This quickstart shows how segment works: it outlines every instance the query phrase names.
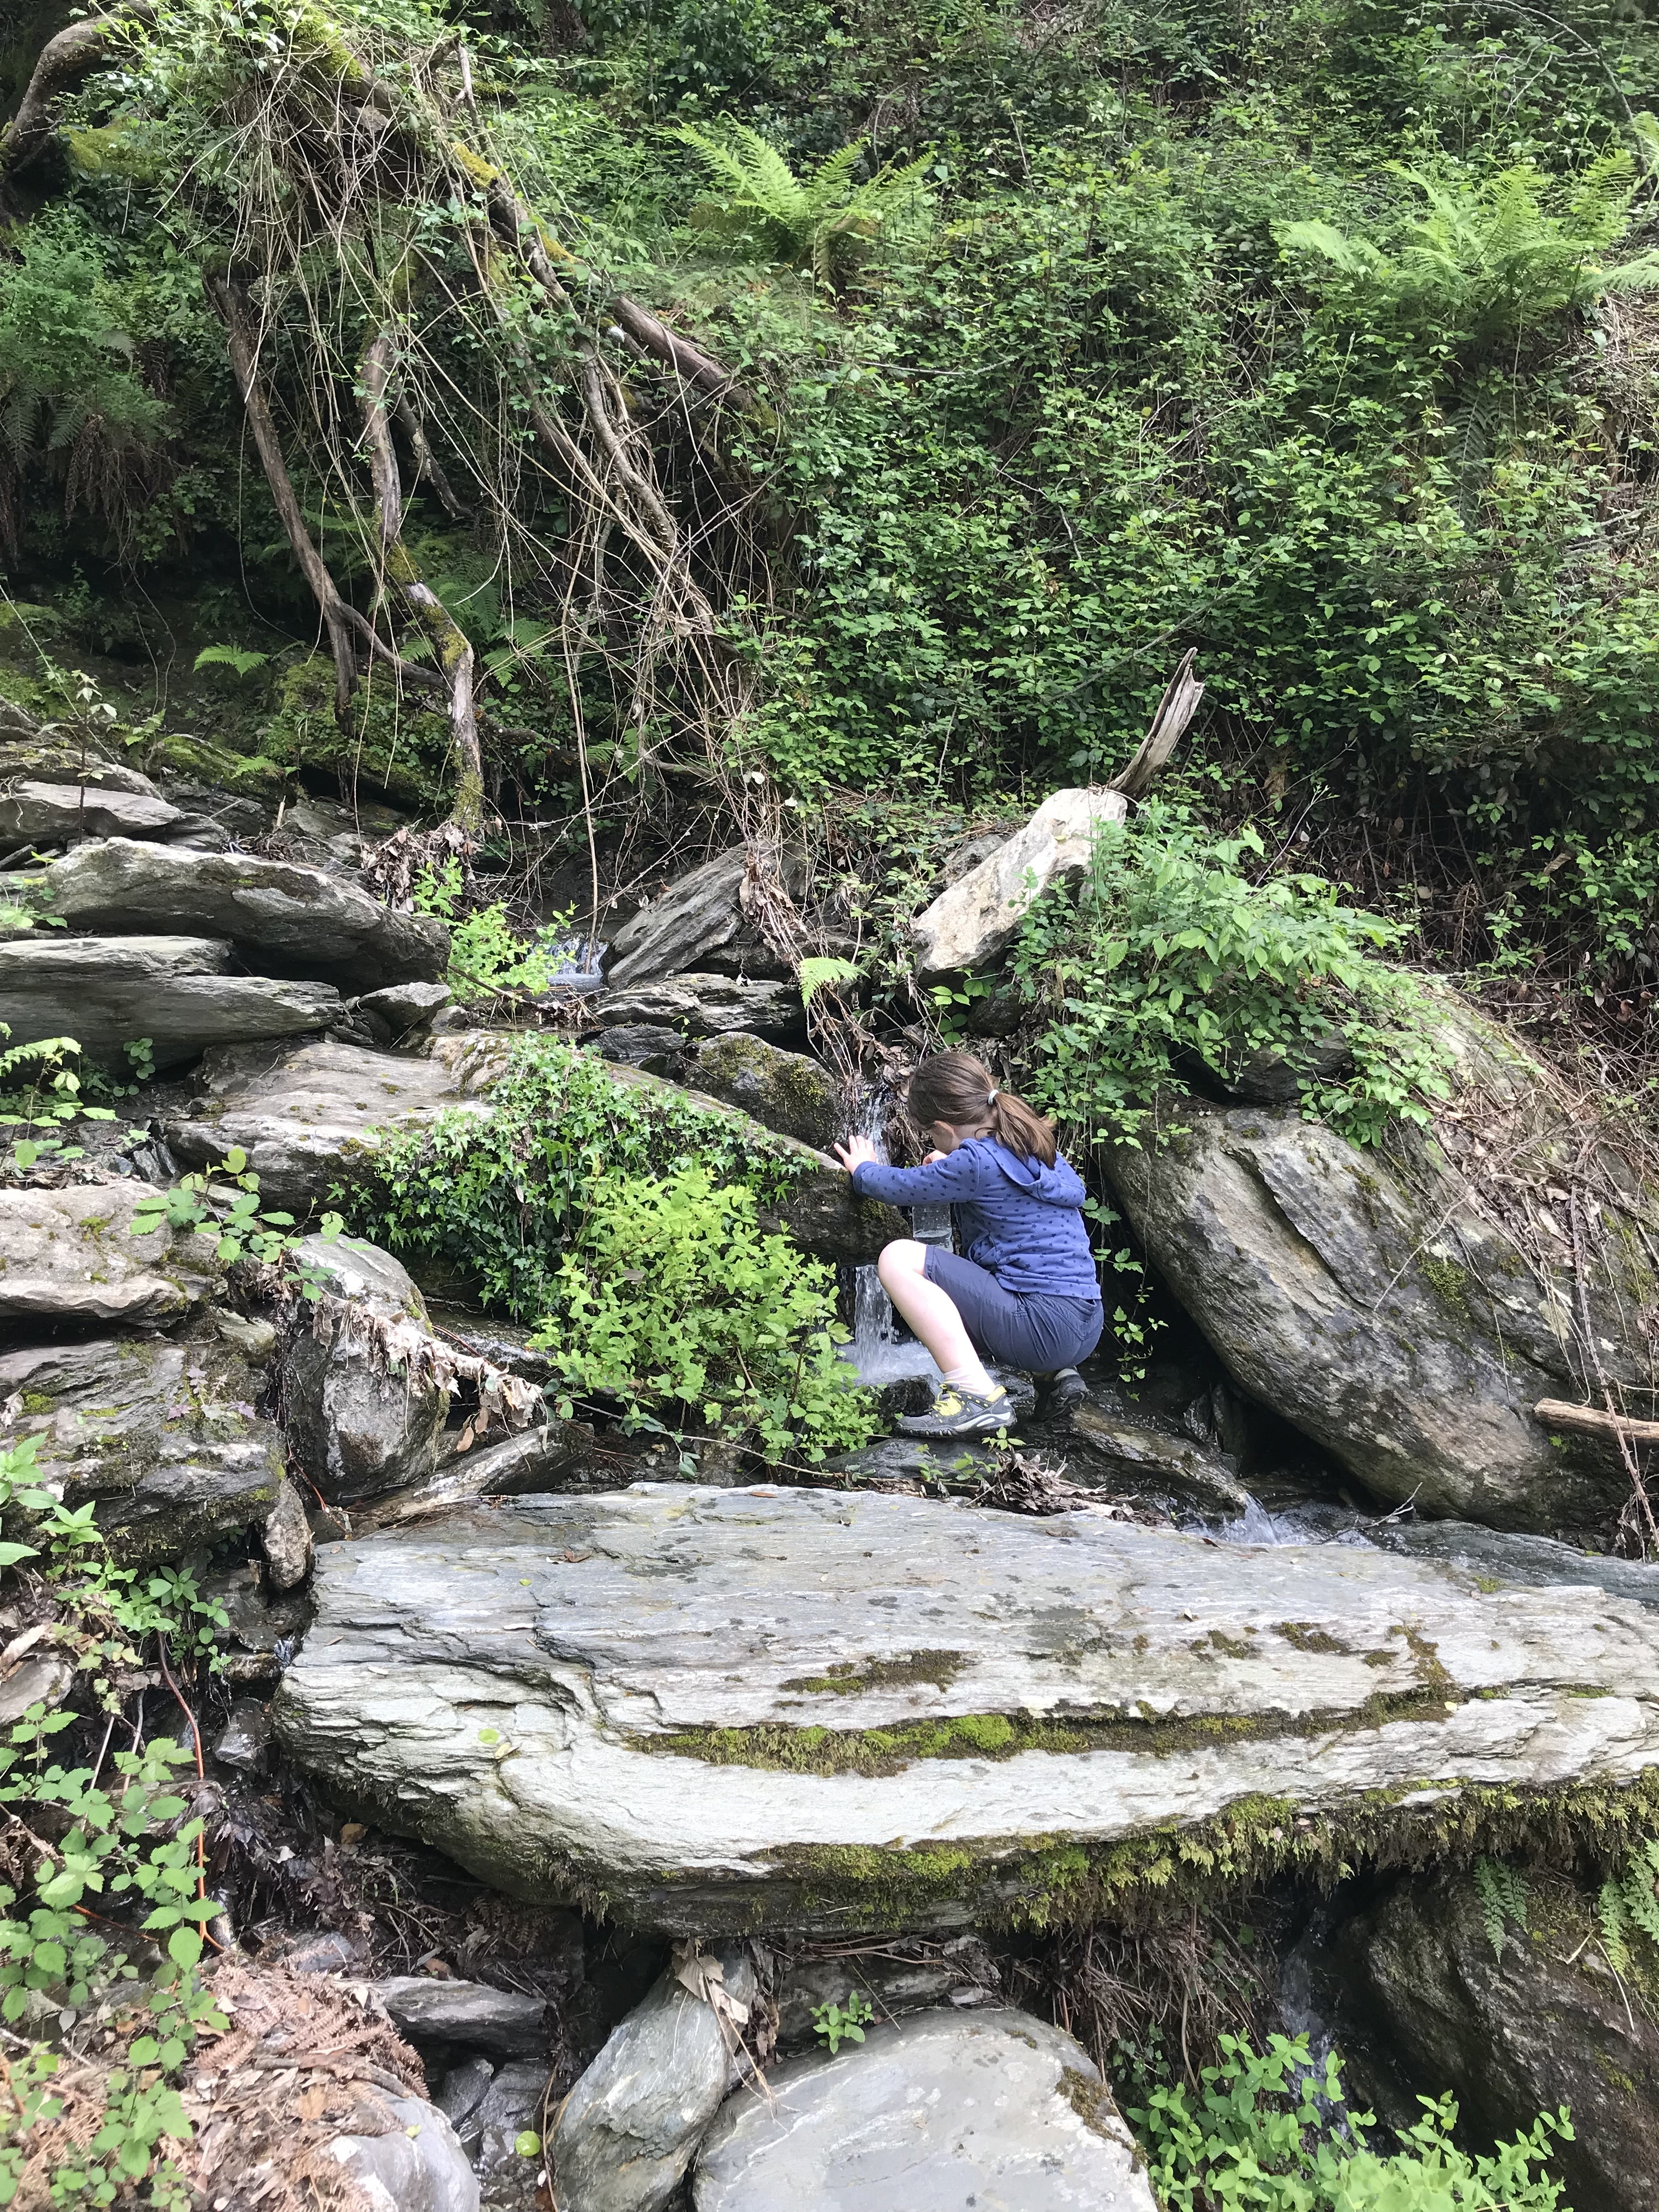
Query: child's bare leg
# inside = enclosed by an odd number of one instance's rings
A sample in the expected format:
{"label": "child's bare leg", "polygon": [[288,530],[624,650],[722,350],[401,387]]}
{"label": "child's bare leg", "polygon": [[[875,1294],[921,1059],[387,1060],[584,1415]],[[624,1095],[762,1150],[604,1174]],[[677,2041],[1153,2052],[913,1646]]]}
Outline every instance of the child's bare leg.
{"label": "child's bare leg", "polygon": [[878,1275],[890,1301],[932,1356],[947,1382],[983,1396],[996,1387],[987,1373],[953,1301],[943,1289],[925,1279],[927,1246],[915,1240],[897,1240],[884,1247],[878,1259]]}

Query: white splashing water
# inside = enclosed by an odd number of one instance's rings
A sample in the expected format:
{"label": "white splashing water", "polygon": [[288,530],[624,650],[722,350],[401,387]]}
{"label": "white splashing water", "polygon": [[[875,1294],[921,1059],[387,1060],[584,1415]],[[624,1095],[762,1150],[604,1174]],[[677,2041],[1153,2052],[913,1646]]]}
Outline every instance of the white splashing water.
{"label": "white splashing water", "polygon": [[[918,1377],[939,1384],[943,1378],[930,1354],[920,1342],[904,1333],[872,1263],[857,1268],[854,1279],[853,1342],[842,1349],[865,1382],[877,1388]],[[879,1090],[866,1093],[860,1103],[858,1132],[874,1142],[884,1163],[886,1157],[882,1134],[886,1115],[887,1095]],[[951,1218],[948,1207],[915,1209],[915,1229],[927,1241],[948,1241]],[[925,1222],[923,1214],[939,1218]]]}

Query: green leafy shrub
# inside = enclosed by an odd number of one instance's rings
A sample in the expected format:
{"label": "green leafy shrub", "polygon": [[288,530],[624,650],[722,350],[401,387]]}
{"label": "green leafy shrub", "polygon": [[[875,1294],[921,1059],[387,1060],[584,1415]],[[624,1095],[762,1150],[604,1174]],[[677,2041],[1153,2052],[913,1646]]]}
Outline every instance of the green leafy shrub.
{"label": "green leafy shrub", "polygon": [[1312,2072],[1306,2037],[1270,2036],[1265,2054],[1240,2037],[1222,2035],[1220,2064],[1203,2070],[1195,2098],[1183,2084],[1159,2086],[1129,2116],[1146,2143],[1151,2179],[1167,2212],[1557,2212],[1563,2188],[1545,2172],[1554,2137],[1573,2139],[1568,2112],[1540,2115],[1534,2127],[1487,2156],[1466,2154],[1451,2140],[1458,2110],[1453,2098],[1420,2099],[1424,2116],[1403,2134],[1400,2150],[1382,2155],[1365,2146],[1373,2116],[1351,2111],[1343,2100],[1339,2058],[1329,2057],[1322,2076]]}
{"label": "green leafy shrub", "polygon": [[450,964],[448,980],[458,999],[474,1002],[506,990],[533,994],[546,990],[553,976],[570,965],[570,915],[556,915],[526,938],[510,923],[504,903],[497,901],[465,911],[460,861],[453,858],[422,875],[414,891],[415,910],[435,915],[449,927]]}
{"label": "green leafy shrub", "polygon": [[506,1073],[491,1093],[488,1114],[445,1114],[428,1132],[389,1139],[376,1156],[374,1179],[351,1197],[351,1227],[405,1256],[415,1268],[435,1266],[458,1275],[485,1306],[530,1322],[551,1310],[561,1257],[580,1237],[605,1177],[662,1177],[691,1159],[706,1168],[715,1183],[744,1181],[763,1205],[777,1202],[802,1170],[781,1144],[775,1152],[752,1144],[732,1119],[693,1106],[676,1091],[630,1086],[595,1057],[550,1036],[528,1035],[515,1042]]}
{"label": "green leafy shrub", "polygon": [[[1134,1137],[1147,1127],[1156,1094],[1183,1096],[1204,1073],[1226,1084],[1257,1056],[1282,1056],[1297,1073],[1304,1109],[1358,1143],[1375,1143],[1394,1119],[1426,1122],[1430,1100],[1447,1095],[1444,1060],[1422,985],[1370,957],[1400,939],[1399,926],[1340,904],[1337,887],[1313,875],[1274,875],[1254,883],[1241,871],[1244,854],[1264,852],[1254,830],[1218,841],[1152,805],[1131,824],[1107,823],[1097,836],[1089,873],[1077,890],[1059,889],[1036,903],[1023,928],[1012,963],[1023,991],[1043,1018],[1034,1094],[1051,1110],[1093,1137]],[[1352,1065],[1346,1075],[1314,1073],[1311,1055],[1341,1047]]]}
{"label": "green leafy shrub", "polygon": [[752,1436],[772,1458],[797,1448],[811,1461],[866,1443],[877,1428],[872,1400],[838,1352],[834,1271],[802,1254],[789,1237],[757,1228],[754,1193],[741,1183],[716,1186],[705,1165],[690,1164],[663,1180],[605,1176],[589,1194],[577,1240],[563,1255],[535,1342],[549,1351],[568,1389],[620,1399],[631,1418],[697,1419],[709,1433],[736,1438]]}
{"label": "green leafy shrub", "polygon": [[[55,2039],[23,2043],[15,2033],[5,2081],[12,2106],[0,2136],[0,2207],[11,2203],[25,2182],[47,2189],[53,2206],[131,2204],[185,2212],[190,2191],[168,2148],[191,2136],[176,2080],[200,2030],[226,2027],[199,1975],[206,1925],[222,1909],[205,1889],[200,1852],[203,1827],[173,1781],[193,1755],[164,1735],[112,1753],[108,1770],[61,1765],[50,1748],[78,1717],[36,1704],[0,1740],[0,1811],[29,1841],[27,1871],[0,1883],[0,2018],[13,2030],[53,2024]],[[58,1603],[57,1643],[70,1651],[112,1720],[123,1703],[111,1672],[139,1668],[152,1635],[176,1663],[208,1656],[225,1618],[185,1571],[118,1569],[106,1559],[88,1505],[69,1510],[37,1483],[35,1437],[0,1444],[0,1517],[21,1510],[36,1544],[0,1543],[0,1568],[29,1561]]]}

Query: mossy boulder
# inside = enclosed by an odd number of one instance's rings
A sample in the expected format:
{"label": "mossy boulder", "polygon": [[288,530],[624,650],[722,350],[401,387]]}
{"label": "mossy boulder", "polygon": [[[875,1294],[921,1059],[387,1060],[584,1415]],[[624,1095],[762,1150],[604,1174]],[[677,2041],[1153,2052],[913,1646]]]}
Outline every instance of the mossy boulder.
{"label": "mossy boulder", "polygon": [[764,1126],[825,1152],[844,1133],[847,1117],[838,1087],[824,1066],[809,1055],[787,1051],[753,1035],[740,1032],[710,1037],[688,1049],[676,1070],[685,1082],[700,1091],[738,1108]]}
{"label": "mossy boulder", "polygon": [[1342,2033],[1352,2039],[1357,2089],[1393,2121],[1415,2118],[1415,2095],[1453,2092],[1470,2140],[1510,2138],[1542,2112],[1570,2106],[1575,2140],[1557,2145],[1552,2160],[1575,2212],[1626,2212],[1651,2203],[1659,2160],[1659,2027],[1654,2017],[1656,1954],[1638,1936],[1620,1982],[1602,1947],[1596,1885],[1520,1868],[1504,1887],[1523,1908],[1519,1920],[1483,1899],[1473,1869],[1406,1877],[1340,1935],[1334,1951],[1349,1984]]}
{"label": "mossy boulder", "polygon": [[264,1522],[277,1505],[283,1470],[283,1439],[276,1426],[254,1411],[263,1381],[241,1349],[205,1319],[179,1337],[110,1336],[85,1342],[33,1346],[0,1355],[0,1399],[20,1396],[19,1431],[38,1437],[38,1471],[71,1508],[93,1500],[96,1523],[118,1559],[143,1563],[180,1557]]}
{"label": "mossy boulder", "polygon": [[582,1900],[632,1923],[683,1932],[958,1926],[987,1919],[1086,1918],[1137,1886],[1261,1877],[1284,1864],[1341,1865],[1374,1850],[1417,1858],[1537,1820],[1568,1832],[1573,1793],[1651,1818],[1659,1758],[1659,1619],[1592,1586],[1519,1587],[1358,1546],[1242,1550],[1086,1512],[1035,1520],[911,1496],[665,1484],[460,1510],[319,1552],[316,1624],[284,1679],[276,1718],[294,1762],[384,1827],[420,1838],[515,1896]]}

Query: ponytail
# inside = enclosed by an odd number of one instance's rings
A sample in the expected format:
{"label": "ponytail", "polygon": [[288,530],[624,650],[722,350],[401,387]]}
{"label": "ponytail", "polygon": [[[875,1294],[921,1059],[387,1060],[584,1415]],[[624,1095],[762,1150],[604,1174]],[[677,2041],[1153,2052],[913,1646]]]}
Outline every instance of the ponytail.
{"label": "ponytail", "polygon": [[1053,1124],[1022,1099],[999,1088],[987,1066],[970,1053],[951,1049],[922,1061],[911,1078],[907,1101],[911,1118],[921,1126],[940,1121],[957,1128],[986,1128],[1009,1151],[1022,1158],[1034,1158],[1045,1166],[1054,1164],[1058,1146]]}

